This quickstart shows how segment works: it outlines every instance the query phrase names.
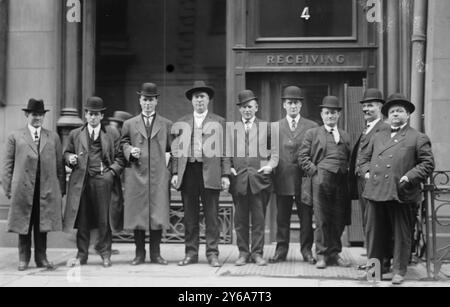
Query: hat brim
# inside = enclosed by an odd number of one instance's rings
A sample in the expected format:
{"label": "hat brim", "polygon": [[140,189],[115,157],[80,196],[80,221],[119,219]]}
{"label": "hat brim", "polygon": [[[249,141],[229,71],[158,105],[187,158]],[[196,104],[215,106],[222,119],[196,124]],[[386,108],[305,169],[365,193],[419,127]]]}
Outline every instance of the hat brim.
{"label": "hat brim", "polygon": [[33,112],[41,114],[44,114],[50,111],[51,110],[44,109],[46,110],[34,110],[23,108],[22,110],[26,112],[30,112],[29,113]]}
{"label": "hat brim", "polygon": [[304,97],[300,97],[296,96],[298,97],[290,96],[283,96],[285,97],[281,97],[281,99],[293,99],[300,100],[304,100]]}
{"label": "hat brim", "polygon": [[258,100],[258,98],[256,97],[251,97],[249,98],[245,99],[247,100],[237,102],[237,103],[235,104],[239,106],[249,102],[253,100],[259,101]]}
{"label": "hat brim", "polygon": [[209,87],[201,87],[197,88],[193,88],[187,91],[186,91],[185,95],[188,100],[192,100],[192,97],[195,92],[206,92],[209,96],[210,99],[213,99],[215,93],[213,89]]}
{"label": "hat brim", "polygon": [[102,108],[98,109],[85,107],[84,108],[85,111],[100,112],[108,110],[106,108]]}
{"label": "hat brim", "polygon": [[407,100],[403,99],[397,99],[389,101],[388,102],[384,104],[381,111],[384,116],[388,117],[388,113],[390,108],[395,105],[399,105],[405,107],[405,108],[410,114],[414,113],[415,109],[415,105],[411,102]]}
{"label": "hat brim", "polygon": [[107,121],[113,121],[123,123],[125,120],[113,117],[111,117],[107,119],[109,120]]}
{"label": "hat brim", "polygon": [[136,93],[139,95],[147,97],[158,97],[161,95],[159,94],[149,94],[138,91]]}
{"label": "hat brim", "polygon": [[387,103],[385,101],[385,100],[377,98],[368,98],[370,99],[365,99],[360,101],[360,104],[372,102],[379,102],[383,104]]}
{"label": "hat brim", "polygon": [[320,109],[325,108],[332,109],[341,110],[344,108],[340,107],[325,105],[320,105],[319,107]]}

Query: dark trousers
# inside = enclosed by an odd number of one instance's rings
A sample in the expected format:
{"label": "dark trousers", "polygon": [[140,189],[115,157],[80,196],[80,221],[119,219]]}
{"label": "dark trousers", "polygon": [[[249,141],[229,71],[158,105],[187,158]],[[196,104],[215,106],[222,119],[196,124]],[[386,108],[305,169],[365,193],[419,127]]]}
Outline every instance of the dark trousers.
{"label": "dark trousers", "polygon": [[381,263],[386,256],[392,253],[392,238],[394,238],[393,249],[393,268],[394,274],[406,275],[407,268],[411,252],[411,244],[412,240],[411,235],[412,223],[411,206],[408,204],[402,204],[395,201],[385,202],[378,202],[368,201],[368,220],[366,230],[368,259],[377,258]]}
{"label": "dark trousers", "polygon": [[[150,259],[155,258],[160,255],[160,245],[162,237],[162,230],[150,230],[150,244],[149,242]],[[146,230],[134,230],[134,237],[136,248],[136,257],[140,257],[145,260],[146,253],[145,246],[145,242]]]}
{"label": "dark trousers", "polygon": [[[266,210],[270,197],[270,193],[267,191],[262,191],[253,195],[249,187],[246,195],[234,195],[235,211],[235,229],[237,237],[237,244],[240,255],[245,257],[257,255],[258,254],[262,256],[264,249],[265,225],[265,218]],[[250,217],[251,219],[251,251],[249,247],[250,239],[249,233],[250,226]]]}
{"label": "dark trousers", "polygon": [[276,252],[284,257],[287,255],[289,249],[290,235],[291,219],[293,204],[295,203],[300,223],[300,236],[301,252],[303,256],[310,255],[314,239],[314,233],[312,225],[313,207],[301,203],[301,195],[291,196],[277,195],[277,243]]}
{"label": "dark trousers", "polygon": [[109,222],[109,211],[113,182],[114,178],[111,172],[108,172],[103,175],[89,176],[86,179],[84,190],[83,190],[76,222],[77,234],[77,238],[78,258],[84,259],[88,260],[90,239],[90,231],[93,229],[98,229],[98,240],[95,248],[103,258],[108,258],[111,256],[112,234]]}
{"label": "dark trousers", "polygon": [[220,224],[218,216],[218,211],[220,191],[218,190],[207,189],[204,187],[203,172],[203,163],[195,163],[188,163],[185,171],[181,193],[184,210],[185,242],[185,254],[191,256],[197,256],[199,248],[199,229],[200,199],[203,206],[204,215],[206,228],[205,232],[206,242],[206,257],[219,255],[218,245],[220,240]]}
{"label": "dark trousers", "polygon": [[38,174],[36,181],[34,194],[33,199],[33,203],[29,229],[28,234],[24,235],[19,235],[18,245],[19,253],[19,261],[29,262],[31,257],[31,237],[33,232],[34,243],[35,253],[35,262],[38,263],[42,262],[43,260],[47,260],[46,254],[47,240],[47,233],[41,233],[40,230],[40,180]]}
{"label": "dark trousers", "polygon": [[319,169],[318,179],[319,197],[318,201],[314,201],[314,213],[316,220],[316,231],[315,235],[316,251],[317,255],[327,259],[335,257],[342,251],[341,237],[345,227],[345,221],[347,189],[347,174],[334,173]]}
{"label": "dark trousers", "polygon": [[358,196],[359,200],[359,204],[361,209],[362,215],[362,223],[364,234],[365,232],[367,221],[367,210],[368,202],[362,195],[364,191],[366,180],[364,177],[358,176],[357,179]]}

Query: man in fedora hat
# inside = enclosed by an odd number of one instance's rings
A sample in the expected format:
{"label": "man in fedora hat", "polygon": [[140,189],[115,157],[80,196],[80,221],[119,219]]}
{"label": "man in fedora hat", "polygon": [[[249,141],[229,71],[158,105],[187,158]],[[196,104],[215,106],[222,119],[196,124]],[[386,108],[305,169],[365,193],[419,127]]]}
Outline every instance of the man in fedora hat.
{"label": "man in fedora hat", "polygon": [[367,181],[363,195],[368,201],[367,214],[368,215],[366,229],[367,237],[368,259],[376,258],[382,263],[384,255],[391,252],[392,246],[392,238],[394,238],[393,259],[393,284],[400,284],[404,281],[411,251],[412,237],[411,230],[414,221],[410,209],[422,201],[421,184],[432,174],[435,165],[430,141],[428,137],[409,126],[410,115],[415,111],[415,106],[401,94],[392,94],[382,108],[382,112],[388,119],[392,129],[381,131],[373,137],[369,146],[362,157],[361,166],[361,173],[365,175]]}
{"label": "man in fedora hat", "polygon": [[350,162],[350,171],[349,176],[351,198],[359,200],[362,214],[362,222],[364,233],[367,220],[366,210],[367,202],[362,196],[365,184],[365,174],[361,174],[361,158],[365,151],[368,147],[371,139],[377,132],[390,128],[388,124],[384,122],[381,110],[385,102],[383,99],[383,95],[379,89],[369,88],[364,93],[361,103],[365,124],[364,128],[357,141],[353,149]]}
{"label": "man in fedora hat", "polygon": [[[181,192],[184,209],[185,241],[185,258],[177,264],[182,266],[198,262],[199,236],[199,222],[200,200],[201,199],[205,219],[206,229],[205,233],[206,239],[206,254],[209,264],[213,267],[221,266],[218,258],[219,254],[218,246],[220,238],[220,222],[218,216],[220,191],[229,189],[230,159],[225,156],[225,148],[223,139],[225,126],[225,119],[209,111],[208,106],[215,94],[214,89],[208,86],[202,81],[195,81],[193,87],[185,92],[185,96],[192,104],[194,112],[179,119],[174,126],[175,138],[173,146],[174,152],[172,185]],[[216,148],[207,147],[210,139],[215,139]],[[186,148],[185,152],[181,153],[180,148]]]}
{"label": "man in fedora hat", "polygon": [[108,118],[109,124],[109,126],[121,133],[122,128],[125,121],[133,117],[134,116],[129,113],[124,111],[115,111],[113,115],[113,117]]}
{"label": "man in fedora hat", "polygon": [[137,265],[145,263],[146,253],[145,246],[146,230],[150,235],[150,243],[149,250],[151,263],[167,265],[167,261],[161,256],[160,245],[162,238],[162,230],[169,228],[170,194],[170,187],[171,173],[166,161],[166,153],[171,151],[171,130],[172,122],[156,113],[156,107],[159,101],[159,93],[155,83],[143,83],[141,90],[137,92],[141,109],[141,114],[126,121],[123,127],[121,144],[125,158],[129,166],[125,170],[125,229],[133,230],[136,249],[135,257],[130,264]]}
{"label": "man in fedora hat", "polygon": [[323,270],[328,265],[349,266],[350,264],[338,255],[342,250],[341,237],[348,219],[350,203],[347,191],[347,181],[350,153],[350,138],[348,134],[337,126],[341,113],[341,109],[338,98],[334,96],[328,96],[323,99],[321,107],[321,115],[324,125],[307,131],[299,152],[299,161],[304,171],[310,178],[310,184],[303,184],[302,191],[305,200],[313,204],[316,223],[315,239],[317,259],[316,267]]}
{"label": "man in fedora hat", "polygon": [[[237,236],[237,244],[239,251],[239,257],[236,262],[236,266],[242,266],[251,261],[260,266],[265,266],[267,263],[263,256],[265,236],[265,218],[266,210],[273,189],[272,174],[273,169],[277,167],[279,159],[278,140],[278,130],[272,131],[268,123],[257,118],[258,105],[257,98],[251,90],[244,90],[238,94],[238,100],[237,105],[241,114],[241,120],[234,124],[234,131],[227,131],[228,143],[232,149],[231,174],[231,182],[230,192],[233,196],[235,207],[235,228]],[[250,246],[250,218],[251,220],[251,249]]]}
{"label": "man in fedora hat", "polygon": [[5,147],[5,154],[3,162],[3,171],[2,184],[7,198],[11,200],[11,205],[8,220],[8,231],[19,234],[19,241],[18,245],[19,253],[19,271],[27,270],[31,256],[31,233],[34,232],[34,258],[37,267],[41,268],[54,269],[53,263],[48,262],[46,253],[48,232],[62,230],[62,197],[65,193],[65,171],[60,140],[57,134],[42,127],[45,115],[49,111],[45,109],[43,100],[30,99],[27,108],[23,108],[28,124],[22,129],[12,132],[8,137]]}
{"label": "man in fedora hat", "polygon": [[89,97],[84,107],[85,111],[86,124],[79,128],[72,130],[69,136],[67,145],[64,151],[66,163],[72,170],[70,177],[64,220],[64,231],[70,231],[77,228],[77,259],[82,265],[87,263],[89,253],[90,231],[98,228],[98,236],[97,243],[95,248],[102,258],[102,266],[111,267],[111,260],[112,230],[116,232],[121,231],[123,226],[123,204],[111,201],[120,199],[120,197],[112,197],[113,193],[121,193],[120,177],[125,163],[120,148],[120,135],[114,130],[101,124],[106,109],[102,99],[98,97]]}
{"label": "man in fedora hat", "polygon": [[273,263],[286,260],[289,248],[290,234],[290,228],[292,209],[294,203],[296,204],[297,212],[300,222],[300,238],[301,250],[304,261],[314,265],[316,263],[311,250],[314,239],[312,224],[313,208],[301,202],[301,188],[303,173],[302,169],[298,165],[298,150],[303,141],[306,131],[310,129],[318,126],[316,123],[301,116],[300,114],[304,97],[300,88],[293,86],[288,86],[283,91],[281,99],[283,107],[286,111],[286,117],[279,121],[280,132],[279,141],[279,162],[274,174],[274,180],[275,192],[277,196],[277,246],[274,256],[268,260]]}

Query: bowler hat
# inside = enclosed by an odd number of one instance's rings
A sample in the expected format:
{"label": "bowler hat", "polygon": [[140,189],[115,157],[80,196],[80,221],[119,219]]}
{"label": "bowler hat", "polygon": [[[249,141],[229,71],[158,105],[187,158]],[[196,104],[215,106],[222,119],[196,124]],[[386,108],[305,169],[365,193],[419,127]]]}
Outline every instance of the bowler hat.
{"label": "bowler hat", "polygon": [[109,121],[113,121],[117,122],[122,123],[131,118],[132,116],[133,115],[129,113],[124,111],[115,111],[113,115],[113,117],[108,118]]}
{"label": "bowler hat", "polygon": [[27,107],[22,109],[23,111],[31,113],[34,112],[34,113],[43,114],[49,111],[45,109],[43,100],[38,100],[31,98],[28,102]]}
{"label": "bowler hat", "polygon": [[193,86],[191,89],[187,90],[185,94],[188,100],[192,100],[192,97],[195,92],[206,92],[209,96],[210,99],[213,99],[215,93],[213,88],[206,85],[204,81],[195,81]]}
{"label": "bowler hat", "polygon": [[103,100],[99,97],[97,97],[93,96],[88,98],[86,103],[84,107],[84,109],[88,111],[99,112],[105,111],[106,109],[104,106]]}
{"label": "bowler hat", "polygon": [[144,83],[143,85],[142,83],[141,90],[136,92],[138,93],[136,94],[148,97],[156,97],[161,95],[158,92],[157,85],[153,83]]}
{"label": "bowler hat", "polygon": [[318,106],[321,108],[325,108],[332,109],[342,110],[342,108],[339,104],[339,101],[337,97],[335,96],[327,96],[323,98],[322,105]]}
{"label": "bowler hat", "polygon": [[300,88],[296,86],[287,86],[283,91],[281,99],[296,99],[300,100],[304,99],[302,92]]}
{"label": "bowler hat", "polygon": [[253,100],[257,100],[258,99],[253,92],[254,91],[248,90],[242,90],[238,95],[238,102],[235,104],[240,105],[241,105]]}
{"label": "bowler hat", "polygon": [[384,116],[388,117],[388,114],[389,110],[392,106],[399,105],[405,107],[406,110],[411,114],[415,111],[415,107],[413,103],[408,100],[403,94],[399,93],[394,93],[396,94],[393,94],[388,97],[388,101],[384,104],[381,111]]}
{"label": "bowler hat", "polygon": [[360,102],[361,104],[371,102],[379,102],[383,104],[386,102],[383,100],[383,96],[380,90],[375,88],[370,88],[365,91],[362,99]]}

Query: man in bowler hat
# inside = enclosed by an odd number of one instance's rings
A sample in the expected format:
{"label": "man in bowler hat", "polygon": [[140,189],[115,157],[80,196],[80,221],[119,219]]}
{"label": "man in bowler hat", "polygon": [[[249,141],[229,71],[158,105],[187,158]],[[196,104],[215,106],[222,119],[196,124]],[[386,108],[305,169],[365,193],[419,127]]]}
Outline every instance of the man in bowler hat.
{"label": "man in bowler hat", "polygon": [[89,97],[84,107],[86,122],[83,126],[71,131],[64,153],[66,163],[72,170],[70,177],[64,221],[64,231],[70,231],[77,228],[77,259],[81,265],[87,264],[90,238],[90,231],[98,228],[98,237],[95,249],[101,255],[103,267],[111,267],[112,230],[117,232],[123,229],[123,204],[113,202],[112,199],[121,199],[112,197],[112,193],[121,193],[120,178],[124,165],[124,160],[120,148],[120,135],[114,130],[101,124],[106,109],[102,99],[98,97]]}
{"label": "man in bowler hat", "polygon": [[363,195],[368,201],[367,213],[368,217],[366,226],[368,259],[377,259],[382,263],[383,259],[387,253],[391,253],[392,247],[392,238],[394,238],[393,257],[393,274],[392,283],[396,285],[403,283],[406,273],[411,251],[413,218],[410,209],[422,201],[421,185],[433,172],[435,165],[430,140],[426,135],[410,127],[409,122],[410,116],[415,110],[415,106],[403,95],[398,93],[390,96],[382,108],[382,112],[388,119],[392,129],[381,131],[372,137],[369,147],[364,153],[361,162],[361,173],[365,175],[366,183]]}
{"label": "man in bowler hat", "polygon": [[[230,170],[230,159],[225,156],[224,138],[225,120],[221,117],[208,110],[208,106],[214,97],[214,89],[208,86],[202,81],[195,81],[193,87],[185,92],[185,96],[192,104],[194,112],[179,119],[173,129],[175,139],[173,144],[174,156],[172,168],[173,172],[172,185],[181,192],[184,209],[185,241],[185,258],[177,264],[183,266],[198,262],[199,238],[199,223],[200,199],[202,204],[206,227],[205,233],[206,239],[206,254],[210,267],[220,267],[218,246],[220,238],[220,222],[218,216],[220,191],[228,189],[230,184],[229,180]],[[215,149],[207,145],[211,139],[215,140]],[[185,148],[184,153],[179,150]]]}
{"label": "man in bowler hat", "polygon": [[349,266],[350,264],[339,256],[342,250],[341,237],[347,222],[350,204],[348,193],[347,181],[350,153],[350,138],[348,134],[337,126],[342,111],[337,96],[328,96],[323,99],[321,107],[321,115],[324,125],[307,131],[299,152],[299,161],[304,171],[310,178],[310,184],[302,186],[302,193],[308,194],[309,201],[313,204],[316,223],[315,241],[317,258],[316,268],[325,269],[327,265]]}
{"label": "man in bowler hat", "polygon": [[124,229],[134,230],[134,239],[136,247],[135,257],[132,261],[131,265],[138,265],[145,262],[146,254],[145,246],[146,230],[150,235],[150,241],[149,250],[151,263],[167,265],[167,261],[161,256],[160,249],[163,229],[167,229],[169,225],[171,171],[166,163],[166,153],[171,151],[171,130],[172,122],[156,113],[156,109],[160,95],[155,83],[144,83],[137,93],[141,109],[141,114],[126,121],[123,127],[121,144],[125,158],[129,166],[125,170],[125,218]]}
{"label": "man in bowler hat", "polygon": [[[267,266],[267,261],[263,258],[265,235],[265,213],[273,190],[272,171],[277,167],[279,159],[278,140],[277,129],[272,133],[271,125],[257,118],[258,105],[257,98],[251,90],[244,90],[238,94],[238,100],[237,105],[241,114],[241,120],[235,124],[233,131],[227,131],[228,142],[231,146],[232,153],[231,170],[231,183],[230,192],[233,196],[235,207],[235,226],[239,257],[234,265],[241,266],[245,265],[250,261],[259,266]],[[250,245],[250,220],[251,222],[251,248]]]}
{"label": "man in bowler hat", "polygon": [[284,89],[281,99],[283,107],[286,111],[286,117],[278,121],[280,134],[279,139],[279,162],[274,174],[274,180],[275,192],[277,196],[277,245],[275,253],[273,257],[268,260],[272,263],[285,261],[289,249],[291,217],[293,204],[295,203],[300,223],[300,236],[301,252],[305,261],[311,264],[315,264],[315,260],[311,251],[314,239],[314,234],[312,226],[313,207],[305,204],[301,200],[301,188],[303,173],[302,169],[298,166],[298,150],[303,141],[306,131],[310,129],[318,126],[316,123],[301,116],[300,114],[304,97],[300,88],[293,86],[289,86]]}
{"label": "man in bowler hat", "polygon": [[8,218],[8,231],[19,234],[19,261],[18,270],[23,271],[27,269],[31,258],[31,237],[33,231],[34,241],[34,257],[37,268],[54,269],[54,265],[47,260],[46,250],[47,246],[47,232],[62,231],[62,197],[65,193],[65,169],[60,140],[57,134],[42,127],[45,115],[49,111],[45,109],[43,100],[30,99],[27,107],[23,109],[25,113],[27,123],[26,127],[11,133],[8,137],[5,147],[5,154],[2,167],[3,171],[2,184],[7,198],[11,200],[11,205]]}
{"label": "man in bowler hat", "polygon": [[124,122],[133,117],[134,116],[129,113],[124,111],[115,111],[113,115],[113,117],[108,118],[109,124],[109,126],[115,129],[116,129],[120,134],[123,126],[123,124]]}

